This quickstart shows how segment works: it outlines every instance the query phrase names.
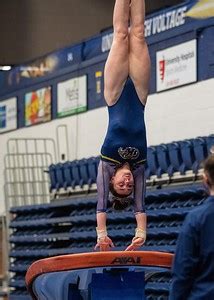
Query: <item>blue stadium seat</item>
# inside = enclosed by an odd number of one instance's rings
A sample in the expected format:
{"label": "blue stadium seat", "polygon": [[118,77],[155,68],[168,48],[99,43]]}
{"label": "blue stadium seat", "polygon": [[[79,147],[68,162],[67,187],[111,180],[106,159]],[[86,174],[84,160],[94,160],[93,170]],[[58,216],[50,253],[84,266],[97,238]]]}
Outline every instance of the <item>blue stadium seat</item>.
{"label": "blue stadium seat", "polygon": [[88,160],[86,159],[81,159],[79,162],[79,168],[80,176],[81,180],[80,178],[80,183],[79,183],[82,188],[84,184],[90,185],[89,186],[90,188],[91,182],[88,169]]}
{"label": "blue stadium seat", "polygon": [[174,189],[175,190],[172,190],[168,191],[170,197],[170,201],[175,201],[179,199],[180,199],[181,195],[182,195],[182,191]]}
{"label": "blue stadium seat", "polygon": [[72,175],[71,168],[72,170],[72,162],[68,161],[64,163],[63,166],[64,181],[64,187],[66,190],[70,187],[74,188],[75,186],[75,181]]}
{"label": "blue stadium seat", "polygon": [[168,292],[169,290],[169,284],[165,283],[159,283],[158,285],[154,283],[148,283],[146,286],[146,290],[150,290],[157,291],[158,288],[159,291],[163,291]]}
{"label": "blue stadium seat", "polygon": [[98,163],[99,163],[97,158],[93,157],[92,157],[88,159],[88,169],[90,181],[91,184],[96,183],[97,173],[98,167]]}
{"label": "blue stadium seat", "polygon": [[184,141],[179,142],[183,162],[180,168],[180,170],[181,174],[185,174],[185,172],[189,170],[193,170],[193,166],[196,160],[194,153],[194,149],[192,141],[186,140]]}
{"label": "blue stadium seat", "polygon": [[49,172],[50,184],[50,192],[52,192],[52,191],[57,189],[57,185],[56,172],[56,168],[55,164],[51,164],[49,167],[48,174]]}
{"label": "blue stadium seat", "polygon": [[16,276],[15,278],[11,278],[9,284],[11,287],[24,288],[26,285],[23,277],[21,276]]}
{"label": "blue stadium seat", "polygon": [[58,190],[64,187],[65,178],[64,177],[63,164],[61,163],[59,163],[55,165],[56,179],[57,183],[56,186],[57,190]]}
{"label": "blue stadium seat", "polygon": [[157,175],[158,167],[157,155],[156,148],[154,147],[148,147],[147,151],[147,155],[146,170],[146,176],[147,180],[150,176],[154,175]]}
{"label": "blue stadium seat", "polygon": [[151,192],[147,192],[149,193],[146,195],[146,204],[148,204],[158,201],[158,193]]}
{"label": "blue stadium seat", "polygon": [[193,171],[196,172],[198,171],[198,169],[202,168],[201,164],[207,156],[208,154],[206,142],[205,138],[199,137],[192,140],[192,141],[194,148],[194,153],[196,160],[193,166]]}
{"label": "blue stadium seat", "polygon": [[214,147],[213,149],[214,145],[214,134],[211,135],[207,136],[209,137],[205,137],[207,148],[207,153],[209,154],[214,153]]}
{"label": "blue stadium seat", "polygon": [[170,174],[180,171],[180,168],[183,162],[181,152],[179,143],[175,142],[171,142],[173,143],[167,144],[167,145],[169,156],[170,161],[170,165],[169,170]]}
{"label": "blue stadium seat", "polygon": [[168,173],[169,176],[172,176],[172,174],[171,172],[169,173],[170,160],[168,150],[167,145],[161,144],[163,145],[156,146],[157,158],[158,164],[159,166],[157,172],[157,176],[160,177],[164,173]]}
{"label": "blue stadium seat", "polygon": [[80,183],[82,183],[80,175],[79,162],[78,160],[74,160],[76,161],[72,161],[71,164],[71,170],[72,176],[74,180],[74,187],[78,185],[80,185]]}

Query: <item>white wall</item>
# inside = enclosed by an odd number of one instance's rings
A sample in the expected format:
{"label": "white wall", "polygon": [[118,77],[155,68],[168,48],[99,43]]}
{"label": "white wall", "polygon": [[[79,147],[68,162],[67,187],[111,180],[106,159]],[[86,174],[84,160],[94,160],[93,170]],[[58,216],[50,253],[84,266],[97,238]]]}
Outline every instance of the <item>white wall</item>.
{"label": "white wall", "polygon": [[204,81],[158,94],[153,95],[149,97],[146,112],[147,134],[149,146],[188,138],[193,138],[199,136],[205,136],[214,133],[214,79],[209,79],[211,80]]}
{"label": "white wall", "polygon": [[[146,118],[148,145],[156,145],[162,143],[166,143],[187,138],[193,138],[199,136],[205,136],[214,133],[214,100],[213,93],[214,79],[205,81],[150,96],[146,108]],[[99,151],[106,132],[108,120],[107,109],[104,107],[74,116],[73,116],[52,121],[52,122],[18,130],[0,135],[0,144],[1,148],[0,155],[0,215],[4,212],[5,208],[4,203],[4,178],[3,174],[4,166],[4,157],[7,153],[7,140],[13,138],[53,138],[56,142],[56,130],[57,126],[62,124],[67,125],[69,141],[69,155],[65,158],[70,160],[99,155]],[[60,134],[60,153],[66,153],[66,146],[64,136]]]}

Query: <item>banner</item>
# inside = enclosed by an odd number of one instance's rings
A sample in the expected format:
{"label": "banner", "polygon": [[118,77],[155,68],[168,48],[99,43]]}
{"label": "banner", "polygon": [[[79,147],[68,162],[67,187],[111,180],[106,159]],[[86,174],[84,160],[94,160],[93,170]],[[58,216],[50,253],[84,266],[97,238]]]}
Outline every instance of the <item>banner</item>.
{"label": "banner", "polygon": [[157,91],[161,91],[169,89],[197,81],[197,44],[196,40],[192,40],[170,48],[159,51],[156,54],[156,69],[157,87]]}
{"label": "banner", "polygon": [[17,129],[17,98],[11,98],[0,102],[0,133],[6,132],[12,130]]}
{"label": "banner", "polygon": [[154,16],[154,17],[146,19],[145,24],[145,36],[148,37],[161,33],[180,26],[185,24],[186,22],[186,18],[185,14],[188,8],[187,6],[183,6],[178,8],[164,12],[160,14]]}
{"label": "banner", "polygon": [[[212,26],[213,22],[214,12],[214,0],[192,0],[185,4],[181,4],[177,6],[163,9],[152,14],[147,16],[144,24],[145,28],[145,36],[149,45],[151,40],[147,38],[154,38],[153,41],[156,42],[155,38],[162,34],[165,33],[173,32],[173,34],[181,34],[187,31],[187,26],[192,26],[188,29],[195,29],[200,28],[202,20],[207,20]],[[104,53],[110,50],[112,44],[113,38],[113,33],[111,32],[102,36],[101,47],[101,52]],[[170,38],[165,35],[163,39]]]}
{"label": "banner", "polygon": [[87,77],[88,76],[84,75],[83,76],[67,80],[58,84],[57,89],[57,96],[58,106],[57,113],[58,117],[61,117],[78,113],[83,112],[87,110]]}
{"label": "banner", "polygon": [[25,94],[25,126],[28,126],[40,123],[46,122],[51,120],[51,86],[44,88]]}

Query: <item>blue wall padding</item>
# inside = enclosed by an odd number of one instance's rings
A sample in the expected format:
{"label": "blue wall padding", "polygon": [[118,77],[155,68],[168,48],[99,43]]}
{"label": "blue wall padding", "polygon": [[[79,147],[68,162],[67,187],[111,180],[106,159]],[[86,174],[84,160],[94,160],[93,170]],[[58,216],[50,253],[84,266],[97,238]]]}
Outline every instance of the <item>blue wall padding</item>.
{"label": "blue wall padding", "polygon": [[198,69],[198,80],[206,80],[214,77],[214,53],[213,49],[214,33],[214,26],[211,26],[211,27],[203,29],[200,33],[199,37],[198,48],[198,64],[199,62]]}
{"label": "blue wall padding", "polygon": [[144,276],[144,272],[109,272],[111,273],[95,274],[92,275],[91,290],[91,300],[100,300],[98,299],[107,300],[131,300],[129,299],[136,300],[145,300],[145,294],[144,289],[145,285]]}

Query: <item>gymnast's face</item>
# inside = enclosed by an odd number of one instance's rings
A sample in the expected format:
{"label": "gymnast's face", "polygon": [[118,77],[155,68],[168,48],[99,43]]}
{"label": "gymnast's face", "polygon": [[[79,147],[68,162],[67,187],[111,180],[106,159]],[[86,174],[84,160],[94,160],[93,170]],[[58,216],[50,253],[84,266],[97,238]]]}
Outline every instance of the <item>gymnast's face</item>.
{"label": "gymnast's face", "polygon": [[120,195],[127,196],[131,194],[133,190],[134,186],[134,180],[133,175],[129,168],[125,166],[117,170],[117,171],[114,176],[113,176],[111,181],[113,185],[113,187],[116,193]]}

